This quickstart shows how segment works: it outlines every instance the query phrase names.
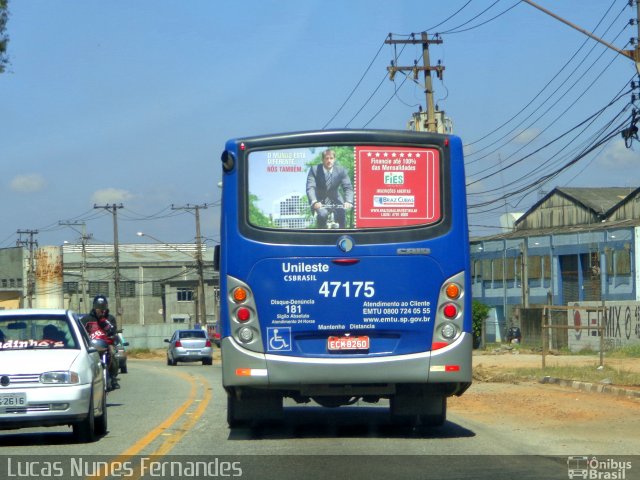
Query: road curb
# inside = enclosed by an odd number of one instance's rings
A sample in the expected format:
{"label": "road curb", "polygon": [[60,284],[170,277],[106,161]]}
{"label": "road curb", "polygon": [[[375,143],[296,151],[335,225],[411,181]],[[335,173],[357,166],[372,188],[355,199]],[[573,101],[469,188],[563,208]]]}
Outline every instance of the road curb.
{"label": "road curb", "polygon": [[598,393],[602,393],[614,395],[631,397],[640,399],[640,390],[635,390],[603,384],[600,384],[555,378],[556,377],[545,376],[539,382],[543,384],[554,384],[571,388],[582,391]]}

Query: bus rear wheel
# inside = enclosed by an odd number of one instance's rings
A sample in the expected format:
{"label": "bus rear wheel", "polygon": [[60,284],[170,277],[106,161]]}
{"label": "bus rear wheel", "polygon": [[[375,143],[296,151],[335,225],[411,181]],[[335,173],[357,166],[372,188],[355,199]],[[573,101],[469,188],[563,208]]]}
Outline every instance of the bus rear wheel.
{"label": "bus rear wheel", "polygon": [[227,421],[229,428],[236,428],[245,426],[254,421],[280,420],[282,417],[282,396],[278,394],[265,391],[256,391],[256,392],[244,390],[236,391],[231,390],[227,392]]}
{"label": "bus rear wheel", "polygon": [[390,408],[393,423],[404,425],[434,427],[442,426],[446,422],[447,406],[447,397],[443,396],[424,397],[402,396],[391,397]]}

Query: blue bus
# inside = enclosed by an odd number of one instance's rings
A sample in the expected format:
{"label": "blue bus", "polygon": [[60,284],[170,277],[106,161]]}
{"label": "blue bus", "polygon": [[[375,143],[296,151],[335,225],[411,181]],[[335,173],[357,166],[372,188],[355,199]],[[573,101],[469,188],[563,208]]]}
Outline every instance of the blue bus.
{"label": "blue bus", "polygon": [[227,421],[231,428],[256,420],[277,418],[283,415],[283,398],[330,407],[388,400],[392,419],[436,426],[445,422],[447,397],[462,394],[472,383],[472,342],[468,231],[462,144],[457,136],[403,131],[369,130],[339,130],[287,133],[228,140],[222,155],[221,243],[215,258],[220,274],[220,316],[222,377],[228,400]]}

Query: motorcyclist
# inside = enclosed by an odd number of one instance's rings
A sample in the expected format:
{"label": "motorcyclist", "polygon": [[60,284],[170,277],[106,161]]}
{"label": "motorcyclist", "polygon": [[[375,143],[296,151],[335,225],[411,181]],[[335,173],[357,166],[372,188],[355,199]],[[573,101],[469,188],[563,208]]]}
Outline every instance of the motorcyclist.
{"label": "motorcyclist", "polygon": [[[93,300],[93,307],[90,313],[82,317],[80,320],[84,327],[89,331],[87,324],[94,321],[115,343],[117,340],[117,322],[115,317],[109,313],[107,298],[103,295],[96,295]],[[120,388],[117,376],[119,368],[117,360],[115,356],[115,347],[112,343],[109,347],[110,356],[110,360],[108,368],[111,380],[111,388],[116,389]]]}

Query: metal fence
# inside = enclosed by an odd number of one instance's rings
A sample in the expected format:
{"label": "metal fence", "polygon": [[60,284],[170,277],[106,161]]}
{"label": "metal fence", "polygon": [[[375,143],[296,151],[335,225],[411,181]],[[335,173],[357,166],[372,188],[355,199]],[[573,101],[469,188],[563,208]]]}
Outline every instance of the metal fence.
{"label": "metal fence", "polygon": [[[580,332],[585,330],[590,331],[596,331],[599,338],[599,348],[600,366],[604,366],[604,332],[605,328],[603,319],[606,319],[606,308],[604,304],[600,307],[595,307],[594,310],[599,313],[596,317],[598,320],[598,325],[585,325],[579,324],[569,325],[567,320],[569,311],[575,311],[576,306],[545,306],[542,310],[541,324],[542,336],[541,340],[542,348],[542,368],[546,367],[546,356],[550,349],[554,349],[553,342],[553,336],[557,337],[561,335],[553,335],[553,331],[564,332],[564,337],[567,338],[569,330],[574,330]],[[557,317],[562,318],[562,322],[553,321]]]}

